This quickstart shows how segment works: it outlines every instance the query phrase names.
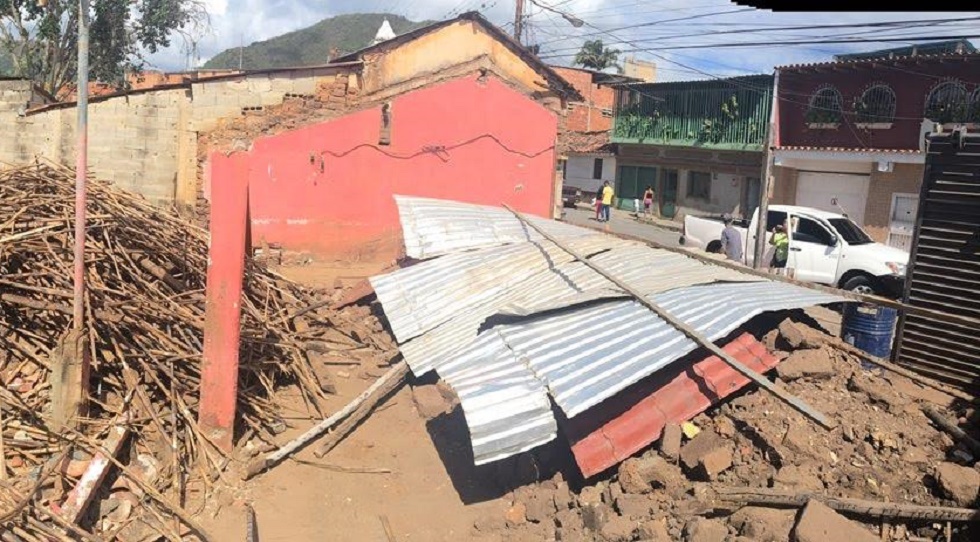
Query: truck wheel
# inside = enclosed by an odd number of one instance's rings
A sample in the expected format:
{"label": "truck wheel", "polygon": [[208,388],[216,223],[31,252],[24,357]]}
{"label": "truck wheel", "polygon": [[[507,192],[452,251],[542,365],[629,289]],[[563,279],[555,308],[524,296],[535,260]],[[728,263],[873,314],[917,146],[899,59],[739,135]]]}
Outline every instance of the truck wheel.
{"label": "truck wheel", "polygon": [[684,236],[680,236],[678,240],[678,244],[680,245],[684,245],[686,240]]}
{"label": "truck wheel", "polygon": [[876,292],[876,285],[874,279],[866,275],[855,275],[844,282],[842,289],[865,295],[874,295]]}
{"label": "truck wheel", "polygon": [[713,240],[708,243],[706,248],[706,252],[716,254],[721,253],[722,249],[721,241],[717,240]]}

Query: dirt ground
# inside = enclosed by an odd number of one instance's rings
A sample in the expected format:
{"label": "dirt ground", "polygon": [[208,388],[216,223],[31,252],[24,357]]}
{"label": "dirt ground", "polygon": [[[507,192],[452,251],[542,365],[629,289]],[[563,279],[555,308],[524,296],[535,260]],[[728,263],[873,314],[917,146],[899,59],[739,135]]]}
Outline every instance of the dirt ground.
{"label": "dirt ground", "polygon": [[[454,482],[445,465],[473,465],[465,425],[458,409],[447,421],[433,426],[433,437],[424,418],[417,412],[410,387],[404,385],[345,440],[321,460],[314,456],[315,443],[296,456],[298,460],[348,469],[383,469],[391,473],[338,472],[289,460],[245,484],[243,489],[226,492],[204,512],[202,521],[219,542],[246,541],[246,503],[253,504],[260,541],[388,541],[383,522],[387,522],[396,541],[446,541],[471,540],[474,521],[488,514],[502,514],[508,505],[494,498],[470,505],[464,504],[457,487],[475,474],[459,472]],[[355,269],[338,264],[316,263],[279,269],[284,276],[315,288],[331,288],[339,279],[349,286],[363,276],[380,271],[378,266],[365,265]],[[326,404],[331,411],[338,410],[369,386],[385,369],[367,366],[330,367],[338,393]],[[290,410],[285,419],[291,427],[278,438],[285,443],[313,425],[300,398],[289,389],[281,397]],[[444,462],[433,441],[454,441],[462,445],[454,449],[442,446],[442,453],[455,455]],[[447,431],[462,432],[462,439],[439,438]],[[229,478],[237,477],[240,467],[229,471]]]}

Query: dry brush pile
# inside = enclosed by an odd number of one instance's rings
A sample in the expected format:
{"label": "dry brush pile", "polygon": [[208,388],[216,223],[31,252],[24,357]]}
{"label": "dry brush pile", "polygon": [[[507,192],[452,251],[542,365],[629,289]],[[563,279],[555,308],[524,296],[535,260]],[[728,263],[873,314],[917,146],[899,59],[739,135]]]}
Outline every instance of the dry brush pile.
{"label": "dry brush pile", "polygon": [[[51,361],[71,324],[74,191],[74,171],[52,165],[39,164],[0,172],[0,395],[3,416],[0,470],[0,530],[27,540],[49,539],[40,528],[53,529],[48,505],[58,503],[75,484],[86,463],[124,411],[129,414],[132,435],[119,458],[121,464],[136,466],[119,478],[143,478],[129,483],[145,522],[176,516],[173,509],[195,494],[201,502],[228,461],[196,426],[204,329],[208,233],[135,196],[93,179],[89,184],[86,248],[87,324],[86,346],[92,358],[90,410],[79,434],[53,432],[49,422]],[[239,431],[268,440],[282,428],[274,393],[284,383],[297,383],[311,410],[316,411],[324,393],[300,340],[336,333],[328,320],[310,331],[305,322],[299,334],[290,316],[315,301],[312,294],[273,273],[250,263],[247,267],[242,309],[240,375],[238,395]],[[104,532],[112,527],[125,530],[132,517],[113,526],[94,508],[80,523],[86,529]],[[187,526],[159,520],[155,528],[170,538],[180,535]],[[110,485],[127,488],[124,480]]]}

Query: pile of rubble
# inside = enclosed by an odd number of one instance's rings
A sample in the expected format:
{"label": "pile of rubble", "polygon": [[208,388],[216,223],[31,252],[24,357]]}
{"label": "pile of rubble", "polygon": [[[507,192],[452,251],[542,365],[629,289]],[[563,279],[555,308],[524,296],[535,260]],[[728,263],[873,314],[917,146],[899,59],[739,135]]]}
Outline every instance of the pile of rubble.
{"label": "pile of rubble", "polygon": [[[57,166],[40,164],[0,172],[0,420],[0,539],[29,541],[72,538],[134,540],[150,538],[186,539],[199,530],[188,508],[204,503],[231,460],[197,426],[204,327],[208,232],[106,183],[90,180],[86,245],[87,323],[84,345],[91,357],[92,376],[88,414],[75,431],[51,423],[50,370],[71,323],[74,172]],[[271,443],[286,428],[275,393],[286,384],[297,386],[314,417],[324,417],[323,401],[334,389],[326,370],[332,357],[386,360],[394,348],[375,319],[358,306],[337,312],[323,295],[308,291],[251,262],[247,267],[243,297],[238,398],[239,440]],[[111,472],[106,480],[92,475]]]}
{"label": "pile of rubble", "polygon": [[[756,390],[745,392],[682,426],[669,425],[655,448],[620,464],[618,470],[586,485],[570,475],[519,488],[509,495],[510,508],[476,523],[473,534],[476,539],[515,541],[548,540],[625,542],[634,540],[704,542],[768,542],[968,540],[977,533],[961,521],[976,514],[966,509],[976,504],[980,480],[970,448],[931,425],[921,407],[927,404],[950,405],[954,398],[899,375],[862,366],[862,360],[837,347],[821,332],[788,320],[763,339],[782,361],[775,370],[776,383],[837,421],[838,427],[828,432],[817,427],[771,395]],[[975,412],[969,408],[960,421],[975,421]],[[960,520],[951,525],[941,518]]]}

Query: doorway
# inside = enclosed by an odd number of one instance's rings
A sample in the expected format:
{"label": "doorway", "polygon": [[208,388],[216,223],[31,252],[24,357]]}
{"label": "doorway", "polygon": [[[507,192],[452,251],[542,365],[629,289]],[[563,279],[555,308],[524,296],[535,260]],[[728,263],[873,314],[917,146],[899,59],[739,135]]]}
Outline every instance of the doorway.
{"label": "doorway", "polygon": [[907,193],[895,193],[892,197],[889,231],[887,241],[888,245],[905,251],[910,252],[919,202],[919,194]]}
{"label": "doorway", "polygon": [[660,187],[659,192],[660,215],[665,218],[672,219],[676,216],[676,205],[678,185],[678,170],[674,169],[664,169]]}

